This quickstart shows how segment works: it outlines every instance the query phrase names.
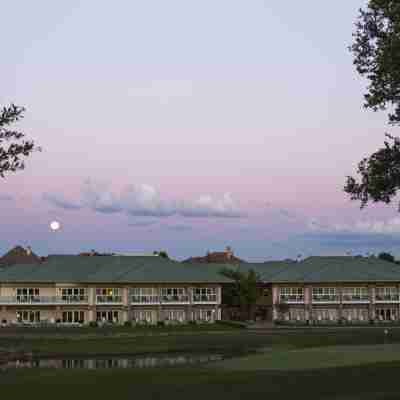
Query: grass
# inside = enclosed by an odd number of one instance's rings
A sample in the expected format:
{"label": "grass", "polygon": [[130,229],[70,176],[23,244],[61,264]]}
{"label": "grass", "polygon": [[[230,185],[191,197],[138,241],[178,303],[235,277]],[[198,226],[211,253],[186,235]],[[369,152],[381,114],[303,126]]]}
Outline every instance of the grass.
{"label": "grass", "polygon": [[[44,330],[28,329],[16,331],[0,330],[0,347],[18,347],[44,355],[60,355],[129,354],[187,352],[212,352],[241,353],[242,357],[204,366],[196,366],[144,369],[91,370],[45,369],[19,369],[0,372],[0,394],[14,399],[33,398],[62,400],[73,397],[77,399],[160,399],[189,400],[203,399],[234,400],[252,396],[282,399],[305,398],[309,399],[350,400],[400,399],[398,373],[400,363],[400,328],[390,328],[386,339],[383,332],[384,328],[314,328],[290,330],[256,331],[219,326],[208,330],[142,330],[123,328],[61,329],[54,332]],[[257,350],[265,353],[246,355],[242,354]]]}

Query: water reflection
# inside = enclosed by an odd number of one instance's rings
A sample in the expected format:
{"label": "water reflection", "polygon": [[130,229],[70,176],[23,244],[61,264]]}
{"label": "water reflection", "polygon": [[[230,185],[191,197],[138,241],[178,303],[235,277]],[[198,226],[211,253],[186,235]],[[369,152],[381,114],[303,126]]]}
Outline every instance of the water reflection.
{"label": "water reflection", "polygon": [[77,368],[90,369],[121,368],[147,368],[175,366],[196,364],[222,360],[224,356],[217,354],[209,355],[186,355],[164,356],[160,355],[154,356],[147,356],[127,358],[121,358],[117,357],[111,358],[97,358],[87,359],[83,358],[73,359],[44,359],[18,360],[10,361],[0,365],[0,369],[29,368],[52,368],[73,369]]}

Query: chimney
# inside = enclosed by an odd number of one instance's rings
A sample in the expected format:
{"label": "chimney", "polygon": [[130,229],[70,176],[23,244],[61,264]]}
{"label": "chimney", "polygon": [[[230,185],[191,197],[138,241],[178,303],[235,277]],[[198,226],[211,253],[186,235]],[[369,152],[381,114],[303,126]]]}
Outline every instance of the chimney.
{"label": "chimney", "polygon": [[27,246],[26,250],[26,254],[29,255],[33,254],[32,253],[32,250],[30,246]]}
{"label": "chimney", "polygon": [[231,259],[233,255],[233,252],[230,246],[226,246],[225,251],[225,252],[227,259]]}

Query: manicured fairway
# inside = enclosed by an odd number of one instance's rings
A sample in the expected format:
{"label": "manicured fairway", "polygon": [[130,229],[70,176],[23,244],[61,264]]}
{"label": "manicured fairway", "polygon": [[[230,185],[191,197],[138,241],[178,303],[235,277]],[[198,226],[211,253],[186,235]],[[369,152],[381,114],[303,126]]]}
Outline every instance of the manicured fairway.
{"label": "manicured fairway", "polygon": [[301,370],[353,366],[372,363],[385,362],[400,361],[400,344],[387,344],[385,345],[355,346],[336,346],[311,348],[291,350],[277,350],[271,349],[262,354],[252,355],[216,362],[209,365],[212,368],[220,368],[234,370]]}

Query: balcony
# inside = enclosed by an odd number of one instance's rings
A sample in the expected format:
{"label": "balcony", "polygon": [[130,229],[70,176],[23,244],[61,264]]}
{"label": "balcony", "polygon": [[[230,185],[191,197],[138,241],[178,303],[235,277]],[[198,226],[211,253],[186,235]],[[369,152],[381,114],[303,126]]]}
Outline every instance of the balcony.
{"label": "balcony", "polygon": [[375,295],[375,303],[399,303],[399,295],[394,294],[380,295],[376,294],[378,295]]}
{"label": "balcony", "polygon": [[31,296],[29,295],[25,296],[22,295],[18,296],[0,296],[0,304],[3,305],[51,305],[84,304],[88,304],[88,296],[62,296],[64,297],[56,296],[37,296],[35,295]]}
{"label": "balcony", "polygon": [[155,295],[132,295],[131,298],[131,304],[136,305],[143,305],[150,304],[148,305],[154,304],[158,304],[160,303],[160,299],[159,296]]}
{"label": "balcony", "polygon": [[313,295],[312,298],[312,303],[323,304],[335,304],[339,303],[339,296],[335,295]]}
{"label": "balcony", "polygon": [[97,295],[96,298],[96,304],[101,305],[112,305],[121,304],[123,303],[122,298],[122,296],[118,295],[117,296]]}
{"label": "balcony", "polygon": [[364,303],[369,303],[370,301],[369,296],[365,295],[343,295],[342,298],[342,303],[359,303],[357,304]]}
{"label": "balcony", "polygon": [[193,295],[193,303],[198,304],[213,304],[217,303],[217,295],[215,294],[211,294],[207,295]]}
{"label": "balcony", "polygon": [[161,297],[161,303],[170,304],[189,304],[189,296],[187,295],[164,295],[162,296]]}
{"label": "balcony", "polygon": [[280,295],[280,303],[293,304],[304,304],[304,296],[302,295]]}

